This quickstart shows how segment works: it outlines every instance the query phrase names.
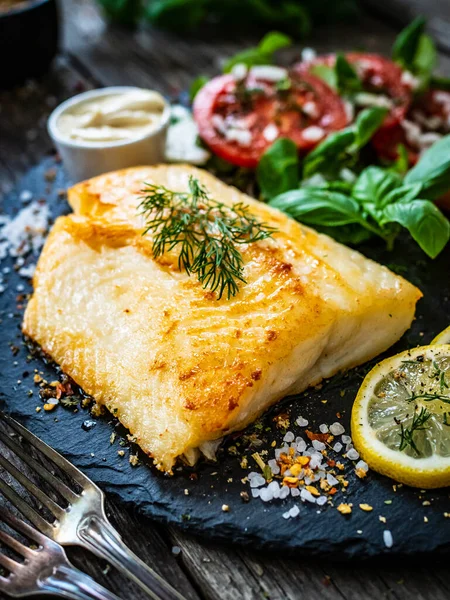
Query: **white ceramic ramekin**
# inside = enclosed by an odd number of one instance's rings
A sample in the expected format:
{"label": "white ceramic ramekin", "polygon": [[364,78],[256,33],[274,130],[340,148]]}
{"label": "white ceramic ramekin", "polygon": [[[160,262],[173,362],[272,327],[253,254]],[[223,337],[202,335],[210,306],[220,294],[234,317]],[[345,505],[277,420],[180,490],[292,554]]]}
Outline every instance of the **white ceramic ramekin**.
{"label": "white ceramic ramekin", "polygon": [[116,86],[87,91],[69,99],[61,104],[53,111],[48,120],[48,131],[62,159],[69,176],[75,183],[103,173],[129,167],[141,165],[149,165],[164,162],[166,137],[171,112],[170,105],[166,104],[159,126],[155,129],[131,140],[112,142],[88,142],[71,140],[62,135],[58,128],[58,119],[68,108],[86,100],[101,96],[132,91],[140,88],[128,86]]}

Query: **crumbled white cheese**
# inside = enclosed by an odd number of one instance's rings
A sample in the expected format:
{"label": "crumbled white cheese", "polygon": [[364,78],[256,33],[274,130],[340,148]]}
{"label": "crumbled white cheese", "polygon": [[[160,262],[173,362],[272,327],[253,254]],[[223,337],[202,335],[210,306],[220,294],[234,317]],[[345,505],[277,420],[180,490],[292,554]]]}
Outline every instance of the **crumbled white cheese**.
{"label": "crumbled white cheese", "polygon": [[318,112],[318,108],[316,103],[312,101],[307,101],[302,107],[302,111],[306,114],[312,118],[317,118],[319,113]]}
{"label": "crumbled white cheese", "polygon": [[262,133],[264,138],[269,142],[273,142],[278,136],[279,135],[279,131],[276,125],[272,123],[269,123],[264,129]]}
{"label": "crumbled white cheese", "polygon": [[176,105],[172,107],[172,118],[177,120],[168,127],[165,158],[169,162],[188,162],[197,165],[202,165],[206,163],[210,156],[209,152],[198,145],[198,131],[197,126],[189,110],[181,105]]}
{"label": "crumbled white cheese", "polygon": [[304,139],[308,141],[318,141],[323,138],[325,134],[324,130],[320,127],[316,126],[311,126],[304,129],[302,134]]}
{"label": "crumbled white cheese", "polygon": [[247,147],[251,145],[252,139],[252,133],[248,130],[231,127],[225,131],[225,136],[228,141],[234,141],[243,147]]}
{"label": "crumbled white cheese", "polygon": [[231,70],[231,74],[235,80],[240,81],[244,79],[247,75],[248,71],[248,69],[246,65],[242,63],[237,63],[239,64],[234,65]]}
{"label": "crumbled white cheese", "polygon": [[419,87],[420,83],[419,79],[414,76],[410,71],[404,70],[406,71],[403,71],[401,79],[401,83],[409,87],[413,90],[417,89]]}
{"label": "crumbled white cheese", "polygon": [[393,105],[392,100],[386,96],[381,94],[373,94],[366,92],[360,92],[355,95],[355,102],[358,106],[362,106],[366,107],[375,106],[390,109],[394,106]]}
{"label": "crumbled white cheese", "polygon": [[250,73],[255,79],[259,80],[263,80],[272,82],[276,82],[286,78],[289,75],[286,69],[278,66],[270,65],[262,65],[260,66],[255,66],[250,69]]}
{"label": "crumbled white cheese", "polygon": [[307,62],[311,61],[315,59],[317,55],[317,52],[313,49],[309,47],[305,47],[301,52],[301,60]]}

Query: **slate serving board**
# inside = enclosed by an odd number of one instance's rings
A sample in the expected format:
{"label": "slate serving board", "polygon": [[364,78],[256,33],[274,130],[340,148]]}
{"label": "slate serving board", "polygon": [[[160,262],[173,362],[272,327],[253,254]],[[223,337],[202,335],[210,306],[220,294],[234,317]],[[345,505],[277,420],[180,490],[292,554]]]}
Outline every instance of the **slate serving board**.
{"label": "slate serving board", "polygon": [[[50,382],[58,377],[56,369],[39,358],[29,359],[29,350],[23,342],[20,327],[24,304],[17,296],[25,280],[13,270],[13,259],[5,258],[0,265],[1,270],[11,268],[11,273],[3,273],[7,288],[0,295],[0,404],[35,433],[73,462],[113,497],[134,508],[141,514],[168,523],[173,523],[197,533],[219,540],[289,553],[326,556],[340,559],[393,555],[447,553],[450,549],[450,519],[443,514],[450,511],[449,489],[424,492],[403,486],[395,487],[393,481],[371,472],[365,480],[357,480],[352,467],[345,472],[350,485],[346,494],[339,492],[335,497],[335,507],[341,502],[352,503],[354,508],[350,517],[343,517],[334,507],[303,504],[293,498],[264,503],[258,498],[245,503],[240,496],[241,491],[251,492],[248,483],[240,482],[250,470],[258,470],[251,457],[252,429],[228,441],[220,452],[218,463],[202,463],[195,469],[180,467],[171,478],[156,472],[143,457],[140,466],[132,467],[128,461],[129,449],[109,442],[112,431],[122,429],[110,416],[97,418],[95,427],[87,431],[81,426],[90,416],[87,410],[76,412],[59,407],[52,413],[36,413],[35,408],[42,404],[33,381],[34,369],[39,369]],[[360,249],[364,254],[390,266],[422,289],[425,298],[419,302],[417,318],[411,329],[388,354],[428,342],[450,322],[450,248],[434,261],[428,260],[414,244],[405,239],[398,242],[395,252],[389,253],[377,242]],[[307,418],[313,431],[318,431],[319,424],[335,422],[338,410],[348,433],[352,401],[364,375],[376,361],[326,382],[320,389],[286,400],[264,416],[257,436],[264,441],[256,450],[270,449],[271,441],[281,442],[284,432],[276,426],[275,416],[282,413],[290,418],[292,431],[297,435],[305,433],[293,423],[300,414]],[[20,191],[31,190],[34,199],[45,198],[53,217],[70,211],[60,191],[68,185],[62,168],[49,158],[25,176],[16,190],[4,199],[3,212],[13,216],[22,205]],[[300,506],[298,518],[285,520],[281,515],[295,504]],[[389,550],[383,542],[383,531],[387,529],[392,533],[394,544]],[[249,469],[240,468],[241,453],[249,457]],[[374,506],[369,514],[357,508],[361,502]],[[45,177],[49,168],[54,169],[56,177],[51,184]],[[118,449],[125,449],[125,457],[119,458]],[[222,504],[229,505],[229,512],[222,512]],[[31,291],[30,284],[25,281],[25,292]],[[234,447],[238,447],[237,455],[233,454]]]}

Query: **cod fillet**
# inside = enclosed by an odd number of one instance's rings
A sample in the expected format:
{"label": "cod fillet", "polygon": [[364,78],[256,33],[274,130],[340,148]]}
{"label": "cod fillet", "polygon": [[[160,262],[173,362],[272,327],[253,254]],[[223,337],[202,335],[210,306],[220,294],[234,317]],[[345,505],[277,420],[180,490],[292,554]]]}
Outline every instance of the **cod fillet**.
{"label": "cod fillet", "polygon": [[[34,292],[26,310],[22,331],[33,339],[88,393],[117,416],[159,468],[170,473],[178,456],[193,464],[201,451],[210,457],[218,440],[228,433],[243,428],[284,395],[297,393],[329,376],[372,359],[397,341],[411,324],[421,292],[403,278],[354,251],[290,219],[286,215],[243,194],[204,171],[188,166],[160,166],[128,169],[94,178],[70,189],[68,199],[75,213],[57,219],[47,240],[34,275]],[[154,260],[150,235],[143,235],[143,218],[137,210],[144,182],[163,185],[174,191],[186,191],[190,174],[199,179],[213,197],[228,205],[243,201],[259,220],[278,229],[271,239],[241,246],[245,281],[236,297],[218,300],[193,277],[178,269],[176,253],[168,253]]]}

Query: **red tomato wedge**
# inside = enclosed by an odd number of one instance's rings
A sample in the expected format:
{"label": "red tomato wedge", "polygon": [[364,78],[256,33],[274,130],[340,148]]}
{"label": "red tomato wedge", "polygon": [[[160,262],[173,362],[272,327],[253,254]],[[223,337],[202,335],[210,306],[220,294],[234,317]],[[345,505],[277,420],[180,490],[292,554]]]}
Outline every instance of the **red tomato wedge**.
{"label": "red tomato wedge", "polygon": [[[202,139],[216,155],[237,166],[252,168],[256,167],[264,151],[279,137],[288,137],[295,142],[300,152],[305,153],[312,149],[329,133],[344,128],[348,122],[342,101],[329,86],[319,79],[309,74],[302,75],[294,74],[277,81],[264,76],[264,68],[260,68],[259,73],[252,69],[244,80],[238,81],[231,75],[224,75],[216,77],[207,83],[196,95],[193,106],[193,114]],[[280,67],[268,67],[274,69]]]}
{"label": "red tomato wedge", "polygon": [[[377,54],[351,52],[344,55],[347,61],[353,66],[362,82],[364,91],[373,94],[386,96],[391,102],[392,106],[382,127],[390,127],[395,125],[403,119],[411,102],[412,96],[411,84],[403,81],[403,70],[395,63]],[[294,68],[298,73],[309,73],[314,66],[320,65],[333,66],[336,59],[336,54],[330,54],[297,64]]]}
{"label": "red tomato wedge", "polygon": [[450,91],[433,89],[417,98],[400,124],[387,130],[382,129],[377,132],[372,140],[373,145],[380,157],[390,160],[395,160],[398,156],[398,144],[403,144],[407,150],[410,165],[414,165],[418,161],[421,151],[423,151],[442,136],[450,133]]}

